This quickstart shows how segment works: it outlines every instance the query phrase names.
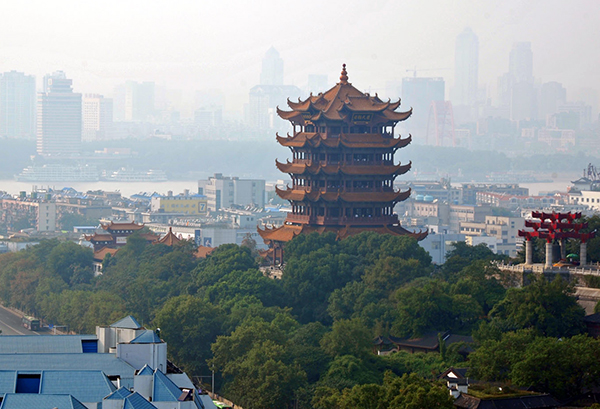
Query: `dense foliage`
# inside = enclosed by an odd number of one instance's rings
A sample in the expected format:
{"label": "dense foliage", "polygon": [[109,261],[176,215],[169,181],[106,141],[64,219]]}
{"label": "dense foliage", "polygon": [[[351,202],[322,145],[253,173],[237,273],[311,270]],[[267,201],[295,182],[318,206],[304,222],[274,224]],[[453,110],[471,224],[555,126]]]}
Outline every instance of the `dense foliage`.
{"label": "dense foliage", "polygon": [[[244,407],[260,408],[395,408],[452,407],[446,387],[435,379],[451,365],[472,366],[474,375],[484,380],[505,381],[553,393],[560,397],[572,397],[594,384],[595,375],[584,368],[600,355],[598,342],[583,336],[583,312],[572,296],[572,287],[561,281],[535,280],[529,287],[504,289],[508,281],[490,261],[498,258],[485,246],[456,245],[443,266],[433,266],[427,253],[411,238],[365,233],[340,241],[332,234],[299,236],[286,245],[286,265],[282,280],[267,279],[259,270],[251,247],[221,246],[205,259],[194,258],[194,244],[184,241],[173,247],[149,244],[135,233],[118,253],[103,260],[103,276],[92,276],[92,251],[67,242],[47,241],[24,251],[0,256],[0,298],[2,302],[79,332],[92,332],[95,325],[106,325],[130,313],[148,327],[161,327],[161,336],[169,345],[169,358],[193,376],[205,376],[216,370],[218,391]],[[461,364],[460,345],[443,346],[439,354],[376,354],[372,340],[377,336],[412,337],[436,331],[476,336],[471,362]],[[546,365],[550,358],[556,365]]]}

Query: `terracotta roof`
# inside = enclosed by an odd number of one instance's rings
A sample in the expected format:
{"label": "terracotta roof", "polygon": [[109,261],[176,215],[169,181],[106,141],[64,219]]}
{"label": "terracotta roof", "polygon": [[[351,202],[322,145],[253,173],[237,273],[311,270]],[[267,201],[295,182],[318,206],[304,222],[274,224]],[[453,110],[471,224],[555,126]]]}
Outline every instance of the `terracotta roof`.
{"label": "terracotta roof", "polygon": [[366,166],[336,165],[328,165],[324,166],[319,164],[310,164],[292,163],[288,161],[287,163],[281,163],[276,160],[276,167],[281,171],[285,173],[298,174],[311,174],[316,175],[320,173],[331,175],[337,174],[358,175],[400,175],[409,171],[411,167],[411,163],[404,165],[376,165]]}
{"label": "terracotta roof", "polygon": [[280,117],[287,120],[296,120],[299,122],[304,122],[304,118],[309,118],[314,121],[324,118],[332,120],[342,120],[352,113],[361,112],[381,115],[383,119],[394,122],[402,121],[408,118],[412,114],[412,110],[405,112],[394,112],[400,106],[400,99],[396,102],[382,101],[377,95],[373,96],[360,91],[349,83],[346,69],[344,64],[339,83],[325,93],[321,93],[315,96],[311,95],[304,101],[293,102],[288,100],[288,105],[293,111],[283,111],[279,109],[277,111]]}
{"label": "terracotta roof", "polygon": [[418,240],[422,240],[427,236],[427,232],[412,232],[405,229],[399,225],[375,226],[319,226],[302,224],[286,224],[280,227],[271,229],[267,228],[263,230],[258,227],[258,232],[267,245],[273,241],[285,242],[289,241],[299,234],[309,234],[315,232],[321,233],[328,232],[333,232],[337,234],[338,239],[342,239],[351,236],[367,231],[375,232],[380,234],[407,235],[411,236]]}
{"label": "terracotta roof", "polygon": [[379,203],[390,202],[399,202],[407,199],[411,195],[411,190],[394,192],[322,192],[319,190],[294,190],[292,189],[282,190],[276,187],[276,192],[279,197],[285,200],[301,202],[305,201],[314,202],[322,200],[328,202],[342,201],[349,202],[375,202]]}
{"label": "terracotta roof", "polygon": [[135,223],[115,223],[111,221],[110,224],[103,224],[101,227],[105,230],[139,230],[143,228],[144,224],[139,225]]}
{"label": "terracotta roof", "polygon": [[324,138],[320,133],[299,132],[293,136],[282,137],[277,134],[276,138],[279,144],[286,147],[316,147],[323,146],[333,148],[337,148],[341,146],[352,148],[389,148],[398,149],[407,146],[412,140],[411,136],[404,139],[389,137],[379,133],[355,134],[341,134],[337,137]]}
{"label": "terracotta roof", "polygon": [[107,247],[103,247],[103,248],[99,250],[94,252],[93,259],[97,261],[103,261],[105,257],[107,254],[111,254],[111,256],[118,252],[119,249],[111,248]]}
{"label": "terracotta roof", "polygon": [[169,231],[166,235],[156,242],[158,244],[164,244],[168,246],[172,246],[177,243],[181,241],[181,239],[176,236],[172,231],[172,227],[169,227]]}
{"label": "terracotta roof", "polygon": [[94,242],[110,241],[114,241],[114,237],[112,235],[108,234],[101,234],[95,233],[92,235],[86,235],[84,236],[87,241]]}
{"label": "terracotta roof", "polygon": [[194,255],[196,258],[205,258],[215,250],[215,248],[206,246],[199,246],[195,252]]}

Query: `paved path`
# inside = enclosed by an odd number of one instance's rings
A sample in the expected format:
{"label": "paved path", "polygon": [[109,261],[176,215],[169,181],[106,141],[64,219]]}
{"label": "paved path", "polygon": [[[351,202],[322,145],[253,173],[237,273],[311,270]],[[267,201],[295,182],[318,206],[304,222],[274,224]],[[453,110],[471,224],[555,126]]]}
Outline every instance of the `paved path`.
{"label": "paved path", "polygon": [[0,330],[2,330],[0,336],[5,335],[42,335],[36,331],[31,331],[22,326],[22,316],[18,314],[7,308],[0,306]]}

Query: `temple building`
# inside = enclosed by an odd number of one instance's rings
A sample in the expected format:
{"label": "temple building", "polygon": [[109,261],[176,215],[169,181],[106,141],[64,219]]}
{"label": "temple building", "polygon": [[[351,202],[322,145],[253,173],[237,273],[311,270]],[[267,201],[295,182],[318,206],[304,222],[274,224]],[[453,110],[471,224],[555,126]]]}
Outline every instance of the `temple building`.
{"label": "temple building", "polygon": [[411,164],[394,164],[394,155],[397,150],[406,146],[411,142],[411,137],[394,139],[394,126],[410,117],[412,110],[405,112],[395,112],[401,102],[382,101],[377,94],[373,96],[360,91],[348,82],[348,75],[344,64],[339,83],[326,92],[297,102],[287,101],[291,111],[278,110],[278,115],[292,124],[294,133],[285,137],[277,136],[278,143],[291,149],[292,160],[285,163],[275,162],[279,170],[290,175],[293,184],[284,190],[277,189],[277,193],[281,198],[289,201],[292,207],[284,225],[278,228],[259,230],[261,236],[270,247],[270,256],[274,262],[282,263],[282,244],[301,233],[333,231],[340,239],[365,231],[372,231],[400,235],[411,235],[420,240],[426,236],[426,232],[411,232],[401,227],[394,211],[395,204],[408,198],[412,191],[395,191],[393,185],[396,177],[409,171]]}

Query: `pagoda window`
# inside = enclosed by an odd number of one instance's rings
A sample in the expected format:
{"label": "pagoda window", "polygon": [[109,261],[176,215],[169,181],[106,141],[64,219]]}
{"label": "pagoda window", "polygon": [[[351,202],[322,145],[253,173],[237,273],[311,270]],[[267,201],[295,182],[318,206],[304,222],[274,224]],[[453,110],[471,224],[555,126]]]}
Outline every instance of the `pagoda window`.
{"label": "pagoda window", "polygon": [[314,132],[314,125],[306,125],[305,127],[305,131],[308,132]]}
{"label": "pagoda window", "polygon": [[328,162],[333,163],[339,163],[340,161],[340,155],[338,154],[329,154],[328,157]]}
{"label": "pagoda window", "polygon": [[317,210],[317,216],[324,216],[325,214],[325,208],[323,207],[318,207]]}
{"label": "pagoda window", "polygon": [[350,133],[355,133],[355,127],[350,127]]}
{"label": "pagoda window", "polygon": [[330,217],[338,218],[339,217],[340,209],[336,207],[335,208],[331,208],[329,209]]}
{"label": "pagoda window", "polygon": [[326,157],[327,156],[323,153],[319,154],[319,160],[321,161],[325,161]]}
{"label": "pagoda window", "polygon": [[348,126],[344,126],[342,129],[342,132],[345,134],[349,133],[348,132]]}
{"label": "pagoda window", "polygon": [[357,127],[358,128],[357,133],[368,133],[369,131],[369,127],[367,127],[362,125]]}
{"label": "pagoda window", "polygon": [[352,155],[350,154],[346,154],[346,161],[347,163],[351,163],[352,161]]}
{"label": "pagoda window", "polygon": [[334,126],[330,128],[330,133],[331,131],[332,136],[337,136],[339,135],[341,131],[341,127],[339,126]]}
{"label": "pagoda window", "polygon": [[325,180],[320,180],[319,183],[319,187],[320,187],[324,188],[325,186]]}

